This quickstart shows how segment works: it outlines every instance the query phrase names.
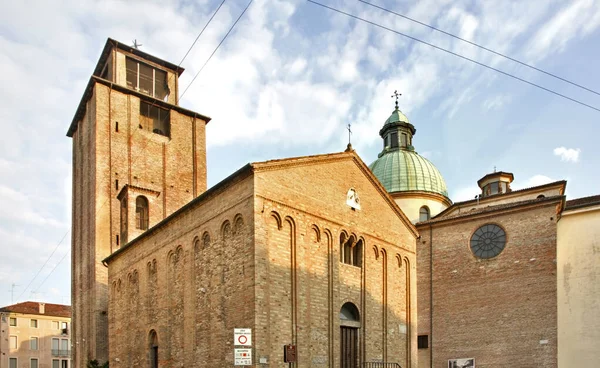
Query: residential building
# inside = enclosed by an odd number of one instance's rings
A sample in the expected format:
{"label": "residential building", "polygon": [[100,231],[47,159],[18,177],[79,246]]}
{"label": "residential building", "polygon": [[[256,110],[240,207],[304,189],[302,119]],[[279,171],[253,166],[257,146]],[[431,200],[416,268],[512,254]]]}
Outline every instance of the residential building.
{"label": "residential building", "polygon": [[28,301],[0,308],[0,324],[1,328],[0,341],[0,368],[71,368],[71,347],[70,332],[71,306]]}

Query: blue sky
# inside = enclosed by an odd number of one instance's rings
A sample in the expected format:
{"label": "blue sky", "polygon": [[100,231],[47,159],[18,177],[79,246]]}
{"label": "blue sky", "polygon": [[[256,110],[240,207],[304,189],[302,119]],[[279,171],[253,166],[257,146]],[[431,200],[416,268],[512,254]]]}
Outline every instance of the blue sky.
{"label": "blue sky", "polygon": [[[413,143],[417,151],[431,160],[445,177],[452,200],[471,199],[477,193],[476,180],[495,168],[515,173],[515,189],[555,180],[568,179],[567,194],[570,199],[599,193],[600,148],[598,144],[600,113],[413,41],[300,0],[255,0],[236,28],[181,100],[181,106],[212,117],[207,129],[209,186],[214,185],[247,162],[302,155],[342,151],[347,143],[346,124],[352,124],[352,144],[367,164],[375,160],[383,145],[377,133],[393,109],[392,91],[401,91],[400,107],[418,130]],[[14,301],[35,300],[70,304],[71,140],[64,136],[107,37],[128,43],[137,38],[142,50],[178,64],[220,1],[64,1],[53,2],[33,0],[6,4],[0,15],[0,82],[0,122],[2,129],[0,153],[0,233],[2,244],[0,263],[0,305],[11,304],[11,285],[16,283]],[[596,90],[600,90],[600,48],[600,1],[509,1],[425,0],[420,2],[372,0],[375,3],[443,29]],[[418,25],[353,0],[321,0],[325,3],[451,50],[600,108],[600,97],[475,48]],[[183,91],[247,3],[239,0],[227,0],[183,64],[186,69],[179,82]]]}

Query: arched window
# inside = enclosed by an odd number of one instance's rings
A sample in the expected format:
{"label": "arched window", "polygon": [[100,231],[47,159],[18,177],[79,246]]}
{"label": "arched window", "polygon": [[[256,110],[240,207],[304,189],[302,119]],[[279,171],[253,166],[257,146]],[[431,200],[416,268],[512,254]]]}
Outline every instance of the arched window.
{"label": "arched window", "polygon": [[136,199],[136,229],[147,230],[148,228],[149,218],[149,214],[148,201],[146,197],[142,196],[138,196]]}
{"label": "arched window", "polygon": [[340,261],[343,263],[360,267],[362,266],[362,251],[363,243],[362,239],[357,240],[355,235],[350,235],[348,238],[344,232],[340,236]]}
{"label": "arched window", "polygon": [[153,330],[151,330],[149,336],[149,352],[150,362],[149,367],[152,368],[158,368],[158,340],[156,332]]}
{"label": "arched window", "polygon": [[342,307],[340,311],[339,317],[341,321],[358,322],[360,322],[360,317],[359,312],[357,308],[354,304],[350,302],[346,302]]}
{"label": "arched window", "polygon": [[430,211],[428,207],[427,206],[423,206],[420,208],[419,215],[419,222],[426,221],[430,219]]}
{"label": "arched window", "polygon": [[537,196],[537,199],[545,198],[545,195],[541,194]]}

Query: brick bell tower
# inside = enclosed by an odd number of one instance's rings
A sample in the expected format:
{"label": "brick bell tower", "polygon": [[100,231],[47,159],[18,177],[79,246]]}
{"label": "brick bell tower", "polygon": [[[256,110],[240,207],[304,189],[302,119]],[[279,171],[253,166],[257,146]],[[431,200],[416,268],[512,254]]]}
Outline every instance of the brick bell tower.
{"label": "brick bell tower", "polygon": [[83,95],[67,134],[73,140],[72,249],[72,319],[73,367],[85,367],[88,361],[95,359],[102,363],[108,360],[108,304],[107,269],[101,261],[206,190],[206,158],[205,127],[210,118],[178,106],[178,78],[184,69],[115,40],[108,39]]}

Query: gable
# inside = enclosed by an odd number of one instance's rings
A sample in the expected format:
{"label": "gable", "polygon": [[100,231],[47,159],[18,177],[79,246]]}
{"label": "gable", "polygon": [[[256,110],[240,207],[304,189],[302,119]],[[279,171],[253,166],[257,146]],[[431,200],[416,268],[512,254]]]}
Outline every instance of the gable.
{"label": "gable", "polygon": [[[352,225],[383,238],[394,237],[411,237],[413,242],[418,235],[416,229],[358,156],[352,152],[291,159],[252,164],[255,172],[255,192],[257,196],[345,225]],[[360,209],[352,209],[347,203],[347,194],[350,189],[354,189],[360,200]]]}

